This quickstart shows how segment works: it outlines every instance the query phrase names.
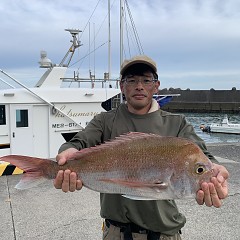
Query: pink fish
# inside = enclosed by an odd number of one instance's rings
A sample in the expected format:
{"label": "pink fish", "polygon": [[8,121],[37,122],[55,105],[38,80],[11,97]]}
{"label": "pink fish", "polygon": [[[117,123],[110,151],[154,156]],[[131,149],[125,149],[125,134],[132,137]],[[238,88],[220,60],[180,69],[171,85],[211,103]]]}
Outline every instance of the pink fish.
{"label": "pink fish", "polygon": [[63,166],[59,166],[56,161],[32,157],[16,155],[3,156],[0,160],[8,162],[25,171],[21,180],[15,187],[19,189],[25,189],[37,184],[44,179],[54,179],[57,173],[60,169],[64,170],[69,169],[77,173],[84,186],[95,191],[106,193],[120,194],[128,198],[145,200],[154,199],[172,199],[194,197],[197,191],[200,187],[201,182],[205,181],[209,182],[213,174],[211,161],[207,158],[199,147],[191,141],[182,138],[174,137],[162,137],[156,134],[138,133],[129,133],[100,145],[80,150]]}

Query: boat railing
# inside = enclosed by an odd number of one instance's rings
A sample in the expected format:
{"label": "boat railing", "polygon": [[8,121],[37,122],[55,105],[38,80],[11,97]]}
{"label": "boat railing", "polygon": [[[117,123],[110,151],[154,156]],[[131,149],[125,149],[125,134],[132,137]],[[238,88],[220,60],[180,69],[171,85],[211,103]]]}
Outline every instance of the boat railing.
{"label": "boat railing", "polygon": [[[0,77],[0,89],[12,89],[17,88],[13,85],[8,81],[7,81]],[[4,71],[0,69],[0,72],[4,74],[3,71],[4,73]]]}
{"label": "boat railing", "polygon": [[118,89],[120,85],[120,80],[118,79],[113,79],[95,78],[94,79],[88,78],[80,78],[72,77],[74,78],[68,77],[64,77],[66,78],[61,78],[62,83],[69,83],[70,85],[73,84],[77,84],[77,87],[81,87],[81,86],[85,87],[87,83],[90,83],[90,86],[87,87],[94,88],[100,88],[98,87],[104,88],[108,87],[109,88],[114,88]]}

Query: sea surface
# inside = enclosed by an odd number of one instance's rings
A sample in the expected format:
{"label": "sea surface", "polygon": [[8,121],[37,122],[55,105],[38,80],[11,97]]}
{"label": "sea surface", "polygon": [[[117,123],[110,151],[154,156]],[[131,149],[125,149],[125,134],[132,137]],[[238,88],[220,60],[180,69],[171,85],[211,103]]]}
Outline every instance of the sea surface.
{"label": "sea surface", "polygon": [[[212,123],[220,123],[222,120],[225,114],[217,113],[184,113],[188,122],[192,124],[195,130],[199,137],[200,137],[207,143],[223,143],[240,142],[240,135],[231,134],[213,133],[206,133],[201,131],[200,126],[202,123],[206,126],[211,124]],[[230,123],[236,123],[240,124],[240,114],[227,114]]]}

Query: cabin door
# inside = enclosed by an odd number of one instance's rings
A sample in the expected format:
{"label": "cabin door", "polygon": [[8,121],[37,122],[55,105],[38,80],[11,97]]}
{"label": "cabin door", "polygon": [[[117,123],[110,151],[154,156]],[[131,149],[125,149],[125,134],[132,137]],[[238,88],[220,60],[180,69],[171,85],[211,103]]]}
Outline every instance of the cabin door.
{"label": "cabin door", "polygon": [[28,155],[33,155],[34,150],[33,149],[33,138],[32,115],[32,106],[28,105],[11,105],[10,110],[10,124],[11,128],[10,130],[11,138],[11,142],[10,146],[11,150],[11,154]]}

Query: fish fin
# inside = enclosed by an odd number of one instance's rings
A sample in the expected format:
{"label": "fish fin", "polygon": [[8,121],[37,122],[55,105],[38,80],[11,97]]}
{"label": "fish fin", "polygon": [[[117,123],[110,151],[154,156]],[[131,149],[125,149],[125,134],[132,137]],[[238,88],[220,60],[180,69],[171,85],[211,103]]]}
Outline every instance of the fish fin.
{"label": "fish fin", "polygon": [[[36,177],[33,179],[31,179],[27,176],[23,176],[21,180],[19,182],[15,187],[16,189],[23,190],[31,188],[36,186],[46,181],[47,181],[47,179],[43,177]],[[26,175],[28,174],[23,174]]]}
{"label": "fish fin", "polygon": [[48,179],[49,177],[46,170],[50,168],[51,166],[51,160],[38,158],[19,155],[6,155],[8,156],[1,157],[0,160],[3,161],[8,162],[24,171],[22,178],[19,183],[15,186],[18,189],[27,189],[31,187],[35,186],[43,182],[43,178]]}
{"label": "fish fin", "polygon": [[77,159],[89,154],[90,153],[93,151],[101,151],[110,147],[122,148],[121,147],[121,145],[125,143],[127,141],[131,141],[137,139],[145,139],[149,137],[149,136],[153,136],[162,137],[159,135],[154,134],[150,133],[134,132],[129,132],[125,134],[123,134],[113,139],[105,141],[104,144],[100,144],[92,147],[82,149],[79,151],[75,152],[74,156],[73,154],[73,159]]}
{"label": "fish fin", "polygon": [[122,195],[123,197],[133,200],[147,201],[148,199],[148,201],[151,200],[160,200],[158,199],[144,197],[140,197],[129,195]]}
{"label": "fish fin", "polygon": [[166,183],[157,181],[158,182],[146,183],[138,181],[130,181],[119,179],[100,179],[100,181],[102,181],[112,183],[129,187],[136,188],[145,188],[145,187],[149,188],[166,189],[168,185]]}

